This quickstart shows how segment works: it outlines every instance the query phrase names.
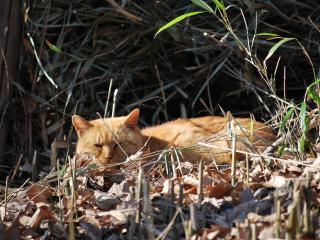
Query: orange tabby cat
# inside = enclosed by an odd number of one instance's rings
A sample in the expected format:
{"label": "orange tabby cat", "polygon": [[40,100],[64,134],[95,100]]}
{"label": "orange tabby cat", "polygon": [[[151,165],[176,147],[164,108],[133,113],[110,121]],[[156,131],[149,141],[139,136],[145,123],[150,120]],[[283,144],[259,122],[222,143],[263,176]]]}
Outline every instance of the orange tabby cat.
{"label": "orange tabby cat", "polygon": [[[134,109],[128,116],[100,119],[88,121],[77,115],[72,116],[72,121],[78,135],[78,140],[76,152],[93,154],[101,164],[119,163],[125,160],[127,156],[133,155],[137,152],[146,144],[150,152],[161,150],[169,146],[181,148],[184,160],[191,162],[196,162],[201,159],[209,161],[215,160],[218,163],[230,163],[231,159],[231,153],[224,148],[230,148],[230,140],[228,136],[227,119],[219,116],[211,116],[187,119],[179,119],[165,123],[161,125],[150,127],[140,130],[138,126],[139,114],[139,109]],[[268,146],[275,138],[274,134],[271,129],[262,123],[246,118],[235,118],[237,136],[237,149],[255,151],[259,148]],[[216,147],[213,148],[197,145],[199,141],[205,141],[209,144]],[[194,147],[184,152],[183,148]],[[237,158],[244,157],[238,154]]]}

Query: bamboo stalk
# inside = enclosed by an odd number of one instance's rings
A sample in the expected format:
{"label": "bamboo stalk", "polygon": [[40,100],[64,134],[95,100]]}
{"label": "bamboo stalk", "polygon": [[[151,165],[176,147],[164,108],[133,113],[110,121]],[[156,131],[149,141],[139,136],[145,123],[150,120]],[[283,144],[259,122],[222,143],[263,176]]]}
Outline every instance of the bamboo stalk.
{"label": "bamboo stalk", "polygon": [[203,190],[203,160],[201,159],[199,163],[198,170],[199,171],[198,176],[198,189],[197,187],[198,194],[197,192],[198,196],[198,206],[200,206],[201,202],[202,202],[204,197]]}

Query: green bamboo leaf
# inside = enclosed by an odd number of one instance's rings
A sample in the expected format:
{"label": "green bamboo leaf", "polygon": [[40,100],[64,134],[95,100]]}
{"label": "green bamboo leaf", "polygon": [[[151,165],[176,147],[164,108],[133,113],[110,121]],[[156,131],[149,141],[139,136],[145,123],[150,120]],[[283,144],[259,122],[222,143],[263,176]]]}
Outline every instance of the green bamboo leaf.
{"label": "green bamboo leaf", "polygon": [[305,134],[303,134],[300,139],[300,146],[299,144],[300,148],[299,150],[303,152],[304,152],[305,148],[306,138]]}
{"label": "green bamboo leaf", "polygon": [[320,97],[318,93],[316,91],[314,87],[314,86],[312,87],[307,89],[307,94],[315,103],[320,104]]}
{"label": "green bamboo leaf", "polygon": [[211,0],[214,2],[212,3],[216,3],[215,4],[220,10],[225,11],[226,9],[222,0],[221,1],[221,2],[218,0]]}
{"label": "green bamboo leaf", "polygon": [[305,134],[307,130],[307,106],[305,102],[304,101],[301,105],[300,116],[300,127],[302,131],[303,134]]}
{"label": "green bamboo leaf", "polygon": [[58,172],[59,177],[62,178],[66,172],[67,168],[66,166],[63,166]]}
{"label": "green bamboo leaf", "polygon": [[315,85],[320,83],[320,79],[316,79],[313,83],[308,86],[308,88],[314,87]]}
{"label": "green bamboo leaf", "polygon": [[54,51],[55,52],[62,54],[63,53],[60,48],[59,48],[55,45],[51,43],[47,40],[45,40],[50,49]]}
{"label": "green bamboo leaf", "polygon": [[269,59],[280,46],[289,41],[294,40],[296,39],[294,38],[284,38],[281,40],[272,47],[269,51],[264,61],[264,63]]}
{"label": "green bamboo leaf", "polygon": [[281,123],[280,130],[281,131],[283,131],[289,119],[291,119],[293,113],[295,109],[294,105],[293,107],[290,107],[283,119]]}
{"label": "green bamboo leaf", "polygon": [[309,96],[315,103],[320,104],[320,97],[315,88],[317,84],[318,85],[320,83],[320,79],[316,79],[313,83],[308,86],[306,92],[307,96]]}
{"label": "green bamboo leaf", "polygon": [[156,33],[154,37],[154,38],[161,32],[167,29],[181,21],[192,16],[200,14],[206,12],[204,11],[198,11],[196,12],[192,12],[184,14],[172,20],[160,28]]}
{"label": "green bamboo leaf", "polygon": [[275,37],[279,37],[279,35],[274,33],[265,32],[257,34],[257,36],[264,36]]}
{"label": "green bamboo leaf", "polygon": [[201,0],[191,0],[193,3],[200,7],[209,12],[214,13],[213,9],[205,2]]}
{"label": "green bamboo leaf", "polygon": [[279,157],[283,157],[285,152],[285,144],[282,144],[279,148],[277,152],[277,156]]}

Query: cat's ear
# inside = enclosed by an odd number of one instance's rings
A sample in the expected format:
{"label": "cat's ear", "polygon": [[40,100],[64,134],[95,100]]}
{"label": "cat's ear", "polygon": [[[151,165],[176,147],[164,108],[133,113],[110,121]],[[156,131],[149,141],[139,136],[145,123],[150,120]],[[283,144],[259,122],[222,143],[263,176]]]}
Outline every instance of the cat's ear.
{"label": "cat's ear", "polygon": [[138,108],[137,108],[133,110],[132,110],[127,117],[123,124],[124,125],[127,127],[132,128],[136,128],[138,125],[139,116],[139,112],[140,112]]}
{"label": "cat's ear", "polygon": [[91,127],[93,126],[88,122],[88,121],[81,117],[77,115],[73,115],[72,117],[72,121],[73,125],[75,128],[77,132],[78,136],[80,136]]}

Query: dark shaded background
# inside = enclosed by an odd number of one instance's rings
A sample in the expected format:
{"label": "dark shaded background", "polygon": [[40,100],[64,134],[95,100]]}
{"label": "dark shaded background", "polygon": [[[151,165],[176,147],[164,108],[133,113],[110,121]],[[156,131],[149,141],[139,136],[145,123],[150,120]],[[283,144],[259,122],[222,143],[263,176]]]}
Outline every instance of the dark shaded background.
{"label": "dark shaded background", "polygon": [[[70,118],[75,112],[89,119],[98,117],[97,112],[103,115],[109,87],[110,79],[114,79],[112,93],[116,87],[119,91],[116,106],[116,117],[125,114],[137,106],[141,109],[141,126],[158,123],[184,116],[193,117],[211,114],[222,115],[220,107],[225,111],[229,111],[238,116],[247,116],[252,113],[259,119],[268,119],[279,110],[275,100],[260,91],[273,92],[287,101],[299,101],[303,98],[306,86],[314,80],[310,63],[298,44],[293,41],[282,46],[268,62],[269,75],[275,77],[272,90],[268,87],[255,69],[246,60],[245,52],[239,49],[235,41],[219,21],[211,14],[202,14],[189,19],[154,38],[154,34],[162,25],[183,13],[198,10],[197,6],[187,1],[111,1],[75,0],[71,1],[47,0],[30,1],[23,7],[24,23],[22,46],[18,76],[13,82],[13,96],[9,101],[5,117],[9,122],[10,134],[7,141],[8,154],[6,164],[10,166],[3,169],[5,174],[12,172],[12,166],[22,154],[24,161],[31,161],[36,150],[40,170],[49,165],[50,145],[54,139],[65,140],[72,129]],[[226,6],[235,5],[228,13],[233,29],[241,40],[245,41],[247,37],[244,21],[238,8],[243,9],[249,31],[249,38],[252,39],[257,18],[257,33],[266,32],[275,33],[283,37],[293,37],[298,39],[305,48],[317,71],[319,59],[319,26],[320,7],[316,1],[293,2],[287,1],[233,1],[224,1]],[[269,50],[280,39],[269,39],[259,36],[254,43],[254,51],[262,61]],[[35,56],[35,50],[45,70],[59,87],[55,88],[44,75]],[[281,57],[277,73],[273,73],[279,57]],[[262,98],[264,105],[258,99],[257,94]],[[109,114],[112,107],[109,103]],[[269,106],[270,112],[264,107]],[[207,2],[213,7],[211,1]]]}

